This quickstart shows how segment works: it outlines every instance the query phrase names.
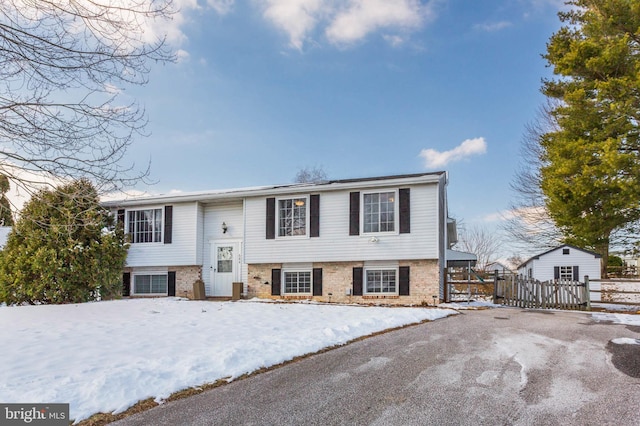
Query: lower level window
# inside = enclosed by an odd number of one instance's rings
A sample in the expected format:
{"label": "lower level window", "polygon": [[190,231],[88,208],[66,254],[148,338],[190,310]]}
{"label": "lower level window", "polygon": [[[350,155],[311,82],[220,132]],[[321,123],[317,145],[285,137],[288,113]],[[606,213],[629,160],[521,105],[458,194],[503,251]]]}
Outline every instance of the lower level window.
{"label": "lower level window", "polygon": [[168,290],[168,278],[166,274],[154,275],[151,274],[147,275],[134,275],[134,294],[167,294]]}
{"label": "lower level window", "polygon": [[366,293],[372,294],[393,293],[397,293],[397,271],[394,269],[368,269],[366,272],[366,286],[365,284]]}
{"label": "lower level window", "polygon": [[284,271],[284,292],[292,294],[307,293],[311,293],[311,271]]}

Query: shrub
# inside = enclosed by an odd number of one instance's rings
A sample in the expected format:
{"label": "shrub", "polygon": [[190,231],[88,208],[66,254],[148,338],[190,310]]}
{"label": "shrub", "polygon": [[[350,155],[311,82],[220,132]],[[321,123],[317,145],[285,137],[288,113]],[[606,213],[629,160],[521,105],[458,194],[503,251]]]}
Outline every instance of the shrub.
{"label": "shrub", "polygon": [[53,190],[41,190],[25,205],[9,236],[4,249],[0,254],[0,302],[4,301],[8,304],[20,303],[41,304],[79,303],[94,300],[97,296],[112,297],[120,293],[122,272],[126,258],[128,247],[125,242],[122,226],[114,226],[114,220],[109,211],[100,205],[97,191],[89,181],[81,179]]}

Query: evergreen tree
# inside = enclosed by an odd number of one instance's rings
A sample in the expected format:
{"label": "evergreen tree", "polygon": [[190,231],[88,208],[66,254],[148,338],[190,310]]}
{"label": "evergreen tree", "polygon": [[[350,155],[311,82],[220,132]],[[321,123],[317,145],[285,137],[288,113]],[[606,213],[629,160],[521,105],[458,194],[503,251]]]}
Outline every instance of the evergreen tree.
{"label": "evergreen tree", "polygon": [[9,235],[7,243],[0,255],[0,300],[10,304],[18,303],[43,304],[77,303],[93,300],[98,296],[111,297],[118,294],[121,288],[121,275],[127,252],[122,226],[114,226],[114,220],[107,209],[100,206],[96,188],[87,180],[79,180],[52,190],[41,190],[25,205],[18,220]]}
{"label": "evergreen tree", "polygon": [[6,196],[6,194],[10,189],[10,183],[8,178],[0,173],[0,226],[13,226],[13,219],[11,211],[11,206],[10,202]]}
{"label": "evergreen tree", "polygon": [[[611,234],[640,220],[640,0],[577,0],[567,2],[574,7],[570,11],[558,14],[564,26],[550,38],[545,56],[558,78],[544,81],[542,92],[554,102],[550,114],[556,126],[553,130],[541,135],[540,141],[542,149],[541,188],[544,194],[548,212],[564,236],[566,242],[594,249],[607,260]],[[603,261],[603,274],[607,272]]]}

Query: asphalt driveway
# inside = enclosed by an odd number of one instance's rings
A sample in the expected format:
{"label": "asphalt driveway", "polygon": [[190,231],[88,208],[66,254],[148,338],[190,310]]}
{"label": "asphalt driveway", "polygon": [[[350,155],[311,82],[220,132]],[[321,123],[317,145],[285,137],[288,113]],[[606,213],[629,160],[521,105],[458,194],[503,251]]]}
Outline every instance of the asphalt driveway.
{"label": "asphalt driveway", "polygon": [[460,315],[376,336],[208,391],[193,397],[169,403],[114,423],[118,425],[484,425],[640,425],[640,345],[612,343],[614,339],[640,339],[640,327],[595,322],[589,313],[550,311],[527,311],[505,308],[476,311],[463,311]]}

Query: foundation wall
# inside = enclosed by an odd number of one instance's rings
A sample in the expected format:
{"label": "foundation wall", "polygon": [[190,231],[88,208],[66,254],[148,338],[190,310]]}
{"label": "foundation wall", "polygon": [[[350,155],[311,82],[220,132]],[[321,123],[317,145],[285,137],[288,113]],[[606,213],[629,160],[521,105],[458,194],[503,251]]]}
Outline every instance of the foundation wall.
{"label": "foundation wall", "polygon": [[439,266],[437,260],[415,260],[397,262],[399,267],[408,266],[410,270],[409,277],[409,296],[389,295],[371,295],[353,296],[353,267],[364,267],[364,262],[329,262],[313,263],[311,268],[322,268],[322,296],[300,295],[290,295],[272,296],[271,291],[271,269],[282,269],[282,264],[273,263],[269,264],[252,264],[248,265],[247,297],[253,297],[286,300],[312,300],[324,302],[373,304],[414,305],[428,304],[433,305],[439,303]]}

